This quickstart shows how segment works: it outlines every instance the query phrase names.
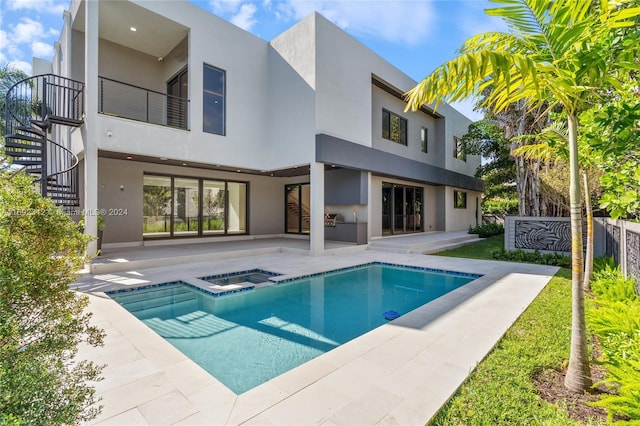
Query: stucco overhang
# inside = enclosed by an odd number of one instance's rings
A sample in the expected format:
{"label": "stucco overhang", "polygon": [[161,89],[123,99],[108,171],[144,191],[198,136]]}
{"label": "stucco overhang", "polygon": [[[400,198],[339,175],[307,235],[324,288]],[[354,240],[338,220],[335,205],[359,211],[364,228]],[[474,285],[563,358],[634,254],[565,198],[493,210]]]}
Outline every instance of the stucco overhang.
{"label": "stucco overhang", "polygon": [[341,167],[372,172],[376,174],[435,185],[443,185],[480,192],[484,191],[484,185],[481,179],[459,173],[410,159],[328,135],[319,133],[316,137],[316,161]]}

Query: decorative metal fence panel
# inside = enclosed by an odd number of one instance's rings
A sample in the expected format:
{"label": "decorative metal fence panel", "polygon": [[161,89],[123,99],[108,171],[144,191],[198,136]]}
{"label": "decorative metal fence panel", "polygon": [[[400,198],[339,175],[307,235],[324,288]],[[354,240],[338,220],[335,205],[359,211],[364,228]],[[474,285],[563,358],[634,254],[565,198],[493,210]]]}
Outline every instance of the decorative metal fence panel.
{"label": "decorative metal fence panel", "polygon": [[518,249],[528,249],[558,252],[569,252],[571,249],[571,230],[570,223],[566,221],[527,221],[515,220],[515,247]]}
{"label": "decorative metal fence panel", "polygon": [[606,227],[605,254],[608,256],[613,257],[616,263],[619,264],[620,262],[620,228],[613,224],[607,222]]}
{"label": "decorative metal fence panel", "polygon": [[640,233],[634,232],[628,229],[626,231],[626,273],[635,280],[636,286],[635,284],[636,293],[640,295]]}
{"label": "decorative metal fence panel", "polygon": [[[505,221],[505,249],[511,251],[519,249],[525,251],[555,252],[567,255],[571,255],[571,241],[570,218],[526,217],[506,216]],[[636,285],[636,291],[640,296],[640,223],[623,220],[614,220],[607,218],[594,218],[594,256],[611,256],[620,267],[622,272],[627,276],[634,278]],[[586,238],[586,231],[582,234]]]}
{"label": "decorative metal fence panel", "polygon": [[509,251],[518,250],[529,251],[533,251],[537,250],[543,253],[549,253],[570,254],[571,248],[571,230],[569,218],[541,217],[525,217],[507,216],[505,219],[505,249]]}
{"label": "decorative metal fence panel", "polygon": [[610,256],[615,260],[616,264],[620,265],[621,270],[626,276],[631,277],[635,280],[635,285],[636,293],[640,295],[640,223],[623,220],[614,220],[607,218],[596,218],[594,221],[594,252],[595,256]]}

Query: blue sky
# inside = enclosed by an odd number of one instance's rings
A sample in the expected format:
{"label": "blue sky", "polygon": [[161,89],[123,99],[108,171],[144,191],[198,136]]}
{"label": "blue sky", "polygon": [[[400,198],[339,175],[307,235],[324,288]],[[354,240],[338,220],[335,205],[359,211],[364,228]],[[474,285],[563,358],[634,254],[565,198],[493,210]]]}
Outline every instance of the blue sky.
{"label": "blue sky", "polygon": [[[454,56],[464,40],[480,32],[499,30],[506,30],[502,22],[486,15],[484,9],[492,6],[488,1],[480,0],[263,0],[256,1],[237,0],[192,0],[199,6],[266,40],[270,40],[313,11],[317,11],[414,79],[418,81],[439,65]],[[32,56],[51,60],[53,52],[53,43],[58,39],[63,23],[62,13],[71,3],[66,0],[0,0],[0,64],[10,63],[30,74]],[[472,111],[472,102],[468,101],[454,106],[474,120],[480,116]]]}

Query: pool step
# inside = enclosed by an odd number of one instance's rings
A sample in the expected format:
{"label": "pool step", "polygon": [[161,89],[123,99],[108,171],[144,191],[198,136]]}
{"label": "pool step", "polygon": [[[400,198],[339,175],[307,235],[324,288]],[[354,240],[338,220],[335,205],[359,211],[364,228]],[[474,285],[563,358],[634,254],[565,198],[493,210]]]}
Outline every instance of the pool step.
{"label": "pool step", "polygon": [[193,292],[187,289],[178,287],[173,287],[166,289],[160,289],[156,288],[145,291],[144,289],[139,293],[120,295],[113,296],[115,300],[131,313],[137,314],[160,307],[170,305],[175,308],[181,304],[197,300],[197,295]]}
{"label": "pool step", "polygon": [[173,285],[169,285],[145,287],[138,288],[130,291],[112,293],[111,297],[117,300],[121,303],[128,303],[148,299],[150,293],[154,296],[163,296],[173,294],[183,293],[189,291],[185,287],[179,284],[175,284]]}

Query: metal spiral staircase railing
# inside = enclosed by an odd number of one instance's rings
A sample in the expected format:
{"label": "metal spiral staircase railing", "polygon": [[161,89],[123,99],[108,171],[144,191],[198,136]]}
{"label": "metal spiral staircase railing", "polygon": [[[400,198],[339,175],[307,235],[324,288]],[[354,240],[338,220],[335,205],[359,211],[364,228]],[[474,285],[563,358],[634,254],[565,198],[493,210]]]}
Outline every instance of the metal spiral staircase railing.
{"label": "metal spiral staircase railing", "polygon": [[43,196],[51,198],[54,203],[60,206],[79,206],[78,167],[78,158],[70,150],[49,138],[57,130],[56,125],[78,127],[83,124],[84,112],[84,83],[51,74],[28,77],[14,85],[7,92],[5,103],[5,155],[12,158],[12,164],[24,166],[25,172],[32,175],[35,183]]}

